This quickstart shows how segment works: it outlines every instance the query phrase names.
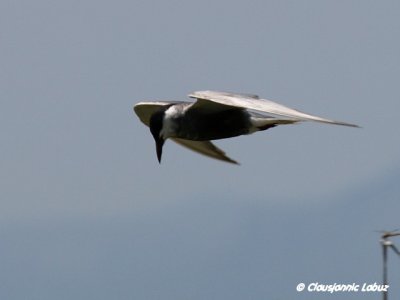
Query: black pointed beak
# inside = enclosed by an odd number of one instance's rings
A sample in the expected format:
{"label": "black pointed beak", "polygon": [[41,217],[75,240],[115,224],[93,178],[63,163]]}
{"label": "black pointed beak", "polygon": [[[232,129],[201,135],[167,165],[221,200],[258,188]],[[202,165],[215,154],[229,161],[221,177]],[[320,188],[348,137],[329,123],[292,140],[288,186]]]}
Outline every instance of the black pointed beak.
{"label": "black pointed beak", "polygon": [[161,163],[162,151],[163,145],[165,141],[163,138],[158,138],[155,140],[156,144],[156,148],[157,156],[159,163]]}

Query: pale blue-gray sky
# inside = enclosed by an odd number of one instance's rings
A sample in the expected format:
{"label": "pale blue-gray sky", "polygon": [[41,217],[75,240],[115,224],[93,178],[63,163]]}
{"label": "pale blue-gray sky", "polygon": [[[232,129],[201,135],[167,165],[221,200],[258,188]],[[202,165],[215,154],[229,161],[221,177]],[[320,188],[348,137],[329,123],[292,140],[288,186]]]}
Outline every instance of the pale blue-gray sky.
{"label": "pale blue-gray sky", "polygon": [[[297,282],[359,283],[380,281],[380,252],[377,229],[399,228],[399,195],[400,139],[398,133],[400,54],[400,3],[396,1],[94,1],[4,1],[0,2],[0,130],[1,134],[0,181],[1,299],[305,299],[329,296],[295,292]],[[161,166],[157,161],[150,131],[133,115],[132,106],[140,100],[185,100],[189,92],[205,89],[253,93],[313,114],[359,124],[362,129],[314,124],[281,127],[253,135],[216,142],[233,158],[241,162],[241,166],[233,166],[197,155],[170,142],[166,143]],[[400,282],[399,262],[390,256],[391,280]],[[376,299],[379,295],[355,293],[345,297]],[[392,284],[392,296],[400,295],[400,285]],[[342,299],[344,294],[334,294],[335,298]]]}

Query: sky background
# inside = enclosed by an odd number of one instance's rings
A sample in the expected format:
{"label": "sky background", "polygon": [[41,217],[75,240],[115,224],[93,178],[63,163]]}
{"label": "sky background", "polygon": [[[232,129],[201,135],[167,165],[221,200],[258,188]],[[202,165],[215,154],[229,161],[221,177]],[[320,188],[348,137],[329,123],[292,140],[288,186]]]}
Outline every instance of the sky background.
{"label": "sky background", "polygon": [[[44,1],[1,0],[0,10],[0,299],[285,299],[380,299],[378,293],[320,294],[295,291],[299,282],[359,284],[381,282],[381,253],[378,230],[400,229],[400,157],[400,137],[398,131],[400,55],[400,1],[394,1],[105,1]],[[312,123],[280,127],[252,135],[217,142],[240,166],[232,165],[203,157],[170,142],[165,143],[162,164],[158,164],[152,135],[133,113],[132,106],[141,100],[186,100],[189,92],[206,89],[258,94],[263,97],[309,113],[358,124],[364,128],[358,129]],[[390,297],[400,297],[400,259],[389,253]]]}

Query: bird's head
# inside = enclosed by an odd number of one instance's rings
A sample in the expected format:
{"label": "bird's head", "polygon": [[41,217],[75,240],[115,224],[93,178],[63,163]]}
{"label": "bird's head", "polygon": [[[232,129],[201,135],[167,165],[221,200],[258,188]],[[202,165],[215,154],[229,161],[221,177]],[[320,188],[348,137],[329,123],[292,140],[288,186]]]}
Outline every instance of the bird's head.
{"label": "bird's head", "polygon": [[162,135],[163,122],[165,113],[165,110],[161,110],[156,112],[151,116],[150,121],[149,127],[154,139],[156,144],[156,148],[157,156],[159,163],[161,163],[162,151],[163,145],[165,141],[164,137]]}

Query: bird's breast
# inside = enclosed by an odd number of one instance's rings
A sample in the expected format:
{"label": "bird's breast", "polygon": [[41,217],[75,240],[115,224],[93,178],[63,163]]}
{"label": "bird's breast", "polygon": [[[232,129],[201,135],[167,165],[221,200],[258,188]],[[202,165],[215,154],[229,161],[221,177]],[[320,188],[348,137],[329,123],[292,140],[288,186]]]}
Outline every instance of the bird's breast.
{"label": "bird's breast", "polygon": [[210,113],[192,112],[188,112],[184,115],[175,119],[175,121],[178,137],[193,140],[211,140],[228,138],[250,133],[249,132],[250,124],[248,113],[241,110],[234,109],[225,111]]}

